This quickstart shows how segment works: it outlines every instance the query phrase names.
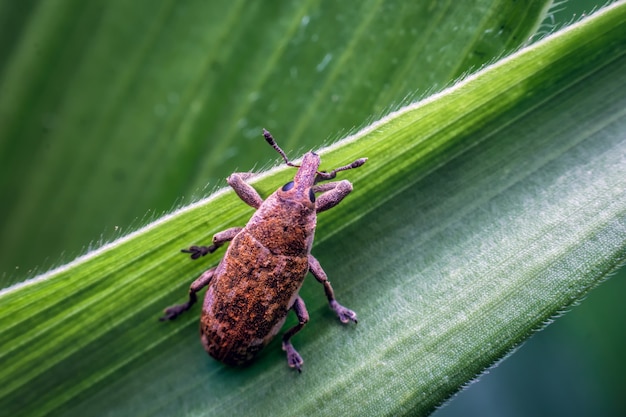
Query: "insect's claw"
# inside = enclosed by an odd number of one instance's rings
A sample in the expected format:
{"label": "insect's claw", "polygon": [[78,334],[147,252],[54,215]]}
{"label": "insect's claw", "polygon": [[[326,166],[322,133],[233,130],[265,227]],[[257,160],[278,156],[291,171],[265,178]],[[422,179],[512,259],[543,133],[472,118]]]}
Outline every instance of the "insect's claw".
{"label": "insect's claw", "polygon": [[190,254],[191,259],[197,259],[210,253],[212,253],[217,249],[217,245],[213,245],[209,246],[192,246],[188,249],[182,249],[181,252]]}

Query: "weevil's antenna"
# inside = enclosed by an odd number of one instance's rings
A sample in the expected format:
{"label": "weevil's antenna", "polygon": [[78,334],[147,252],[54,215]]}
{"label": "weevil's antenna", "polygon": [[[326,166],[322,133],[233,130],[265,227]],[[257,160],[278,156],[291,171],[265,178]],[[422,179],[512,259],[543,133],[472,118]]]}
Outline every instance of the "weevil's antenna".
{"label": "weevil's antenna", "polygon": [[347,170],[357,168],[361,166],[366,162],[368,158],[360,158],[347,165],[340,167],[334,169],[329,172],[324,171],[320,172],[318,171],[316,176],[315,183],[335,178],[337,173],[338,172]]}
{"label": "weevil's antenna", "polygon": [[287,165],[293,167],[299,167],[299,165],[296,165],[290,162],[284,151],[278,146],[275,140],[272,136],[270,132],[265,129],[263,129],[263,134],[265,138],[269,145],[273,147],[282,157]]}

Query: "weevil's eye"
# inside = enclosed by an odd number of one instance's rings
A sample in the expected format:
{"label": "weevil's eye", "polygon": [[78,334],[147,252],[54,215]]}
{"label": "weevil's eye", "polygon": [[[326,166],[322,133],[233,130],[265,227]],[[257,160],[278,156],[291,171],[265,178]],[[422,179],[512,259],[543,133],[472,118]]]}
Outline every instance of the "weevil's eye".
{"label": "weevil's eye", "polygon": [[310,188],[309,191],[309,197],[311,202],[314,203],[316,199],[314,191]]}
{"label": "weevil's eye", "polygon": [[282,191],[287,191],[291,190],[294,186],[294,182],[292,181],[287,183],[282,187]]}

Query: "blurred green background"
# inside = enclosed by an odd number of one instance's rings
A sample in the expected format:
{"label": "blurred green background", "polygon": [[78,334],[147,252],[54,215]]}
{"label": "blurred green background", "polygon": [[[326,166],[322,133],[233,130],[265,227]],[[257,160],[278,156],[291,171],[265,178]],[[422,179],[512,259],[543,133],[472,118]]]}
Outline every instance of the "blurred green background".
{"label": "blurred green background", "polygon": [[[444,3],[415,6],[399,1],[354,3],[347,7],[334,2],[290,3],[135,1],[0,1],[0,283],[4,287],[61,264],[88,250],[142,225],[177,206],[193,201],[224,185],[224,177],[234,170],[258,169],[277,159],[260,137],[260,127],[270,128],[290,156],[331,142],[414,99],[443,88],[459,76],[517,47],[527,36],[533,15],[540,15],[544,2],[508,6],[479,0],[460,7]],[[626,369],[624,358],[626,309],[621,299],[626,292],[625,268],[593,292],[582,304],[530,339],[511,356],[437,412],[436,416],[467,415],[625,415]],[[604,3],[589,1],[570,1],[554,5],[538,31],[545,34]],[[470,43],[466,32],[479,31]],[[516,16],[520,17],[504,21],[498,16]]]}

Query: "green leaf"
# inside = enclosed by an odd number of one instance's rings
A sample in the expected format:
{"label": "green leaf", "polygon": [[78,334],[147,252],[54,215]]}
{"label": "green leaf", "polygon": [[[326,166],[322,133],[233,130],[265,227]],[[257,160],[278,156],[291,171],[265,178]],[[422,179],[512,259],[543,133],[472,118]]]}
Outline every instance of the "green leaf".
{"label": "green leaf", "polygon": [[[315,253],[329,274],[341,302],[359,312],[358,327],[341,327],[328,310],[318,283],[308,281],[302,292],[312,320],[294,340],[306,362],[303,375],[288,372],[278,342],[269,346],[253,366],[243,369],[229,369],[206,357],[197,340],[197,315],[187,314],[171,324],[155,321],[163,307],[183,299],[190,278],[219,259],[218,253],[203,262],[184,261],[176,249],[207,240],[216,230],[245,221],[251,210],[226,191],[163,218],[153,224],[61,268],[0,293],[1,360],[0,408],[12,415],[77,414],[185,414],[334,415],[425,414],[485,368],[503,356],[554,315],[577,300],[625,260],[626,246],[626,120],[623,93],[626,80],[626,43],[621,30],[626,20],[626,4],[622,2],[506,59],[436,95],[393,114],[322,154],[325,168],[363,156],[371,158],[364,167],[340,175],[353,181],[355,190],[341,205],[320,216]],[[294,172],[281,167],[262,176],[255,184],[265,196]]]}

